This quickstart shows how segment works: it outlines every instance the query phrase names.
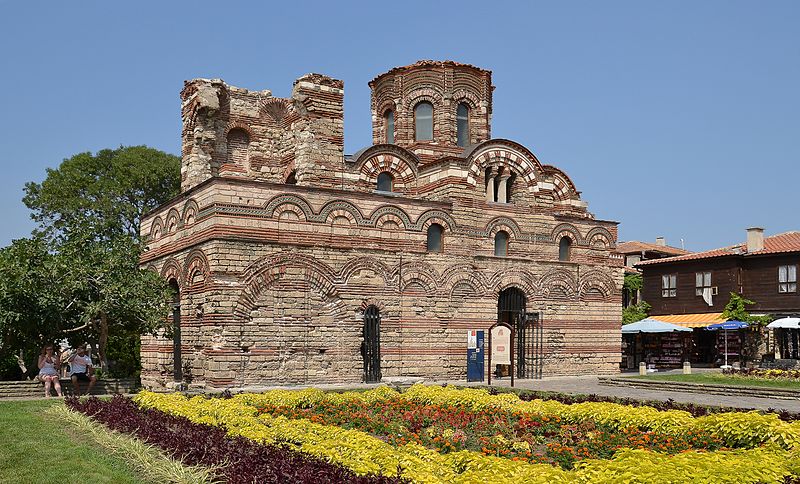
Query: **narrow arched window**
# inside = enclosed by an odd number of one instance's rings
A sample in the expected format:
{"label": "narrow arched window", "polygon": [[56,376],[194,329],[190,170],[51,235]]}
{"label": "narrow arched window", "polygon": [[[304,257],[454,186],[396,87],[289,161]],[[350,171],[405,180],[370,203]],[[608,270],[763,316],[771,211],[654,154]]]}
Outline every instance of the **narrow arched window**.
{"label": "narrow arched window", "polygon": [[438,224],[432,224],[428,227],[427,234],[427,252],[442,252],[443,244],[443,227]]}
{"label": "narrow arched window", "polygon": [[504,231],[499,231],[495,236],[494,255],[498,257],[506,257],[508,253],[509,234]]}
{"label": "narrow arched window", "polygon": [[457,108],[457,142],[458,146],[465,147],[469,144],[469,106],[465,103],[460,103]]}
{"label": "narrow arched window", "polygon": [[428,102],[421,102],[414,107],[415,125],[415,141],[429,141],[433,140],[433,105]]}
{"label": "narrow arched window", "polygon": [[377,180],[377,191],[391,192],[393,189],[393,176],[388,172],[383,172],[378,175]]}
{"label": "narrow arched window", "polygon": [[394,114],[392,110],[387,110],[384,115],[385,127],[386,136],[384,141],[389,144],[394,144],[394,131],[395,129]]}
{"label": "narrow arched window", "polygon": [[287,177],[285,181],[285,184],[297,185],[296,173],[296,170],[292,170]]}
{"label": "narrow arched window", "polygon": [[245,164],[247,161],[249,142],[250,142],[248,133],[244,130],[240,128],[235,128],[230,130],[227,136],[227,163]]}
{"label": "narrow arched window", "polygon": [[560,239],[559,246],[559,261],[570,261],[570,256],[572,241],[569,237],[565,236]]}

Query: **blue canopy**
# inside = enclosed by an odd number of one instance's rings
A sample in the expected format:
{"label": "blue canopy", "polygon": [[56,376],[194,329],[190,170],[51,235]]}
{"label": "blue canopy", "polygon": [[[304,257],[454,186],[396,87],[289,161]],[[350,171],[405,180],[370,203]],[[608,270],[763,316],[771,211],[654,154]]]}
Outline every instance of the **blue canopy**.
{"label": "blue canopy", "polygon": [[648,318],[622,326],[621,330],[623,334],[648,333],[660,333],[676,331],[685,332],[691,332],[692,329]]}
{"label": "blue canopy", "polygon": [[707,330],[721,330],[719,329],[728,330],[737,330],[749,327],[749,324],[745,322],[734,320],[729,320],[724,322],[711,324],[706,327]]}

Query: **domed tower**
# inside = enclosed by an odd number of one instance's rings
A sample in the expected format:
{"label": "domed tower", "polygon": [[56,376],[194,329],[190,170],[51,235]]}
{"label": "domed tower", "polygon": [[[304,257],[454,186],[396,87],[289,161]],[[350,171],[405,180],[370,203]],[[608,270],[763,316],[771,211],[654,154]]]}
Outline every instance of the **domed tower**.
{"label": "domed tower", "polygon": [[462,154],[466,147],[490,139],[492,103],[491,71],[450,61],[434,61],[424,60],[408,66],[395,68],[370,81],[374,144],[394,144],[405,148],[415,153],[423,163],[432,161],[441,157]]}

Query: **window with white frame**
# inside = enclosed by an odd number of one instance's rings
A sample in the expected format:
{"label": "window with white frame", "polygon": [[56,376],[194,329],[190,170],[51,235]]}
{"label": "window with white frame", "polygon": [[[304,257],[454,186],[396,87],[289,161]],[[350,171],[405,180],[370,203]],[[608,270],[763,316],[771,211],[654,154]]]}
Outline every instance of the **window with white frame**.
{"label": "window with white frame", "polygon": [[696,272],[696,296],[702,296],[706,288],[711,289],[711,272],[709,271],[707,272]]}
{"label": "window with white frame", "polygon": [[783,265],[778,267],[778,293],[790,293],[797,292],[797,265]]}
{"label": "window with white frame", "polygon": [[677,291],[677,274],[669,274],[667,275],[662,275],[662,297],[676,297]]}

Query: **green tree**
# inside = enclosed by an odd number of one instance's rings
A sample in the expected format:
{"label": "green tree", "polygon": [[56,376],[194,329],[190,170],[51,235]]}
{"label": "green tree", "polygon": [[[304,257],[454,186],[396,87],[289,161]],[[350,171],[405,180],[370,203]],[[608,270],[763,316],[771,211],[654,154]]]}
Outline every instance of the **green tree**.
{"label": "green tree", "polygon": [[[142,216],[178,194],[180,183],[180,158],[143,146],[135,146],[101,151],[96,154],[82,153],[65,160],[57,169],[48,169],[44,182],[26,184],[24,202],[32,211],[32,218],[40,224],[31,238],[17,241],[0,253],[0,272],[7,283],[0,282],[0,329],[2,335],[0,353],[8,353],[13,348],[28,346],[24,341],[49,342],[63,338],[76,341],[87,340],[97,344],[102,367],[108,369],[108,341],[121,345],[113,352],[130,367],[130,359],[119,354],[132,338],[144,332],[153,331],[164,322],[171,293],[164,281],[156,274],[139,268],[138,263],[143,247],[139,235],[139,227]],[[127,352],[134,353],[136,345],[127,345]],[[138,353],[132,356],[138,365]]]}
{"label": "green tree", "polygon": [[622,314],[622,318],[623,324],[628,324],[639,321],[648,317],[648,313],[652,307],[646,301],[640,301],[639,303],[631,305],[628,307],[623,309]]}
{"label": "green tree", "polygon": [[769,316],[751,316],[745,307],[755,304],[755,302],[745,298],[737,293],[731,292],[729,301],[726,305],[722,314],[722,317],[727,320],[735,320],[745,322],[757,328],[768,324],[773,319]]}
{"label": "green tree", "polygon": [[38,222],[42,231],[50,236],[68,235],[73,230],[93,232],[96,238],[113,238],[123,235],[138,241],[141,216],[179,194],[180,185],[180,158],[143,145],[101,150],[97,154],[81,153],[63,161],[57,169],[47,169],[46,179],[41,183],[26,183],[23,201],[32,212],[32,218]]}

